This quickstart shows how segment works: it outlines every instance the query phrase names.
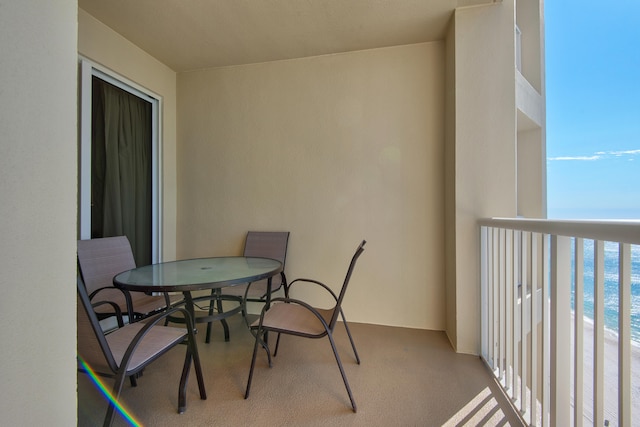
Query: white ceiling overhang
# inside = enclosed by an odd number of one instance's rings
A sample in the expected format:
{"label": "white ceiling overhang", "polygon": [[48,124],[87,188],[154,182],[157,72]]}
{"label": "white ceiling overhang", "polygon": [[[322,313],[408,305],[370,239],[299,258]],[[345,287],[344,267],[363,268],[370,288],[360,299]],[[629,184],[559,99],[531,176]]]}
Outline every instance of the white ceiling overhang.
{"label": "white ceiling overhang", "polygon": [[180,72],[206,68],[247,64],[441,40],[456,7],[493,3],[489,0],[78,0],[79,7],[175,71]]}

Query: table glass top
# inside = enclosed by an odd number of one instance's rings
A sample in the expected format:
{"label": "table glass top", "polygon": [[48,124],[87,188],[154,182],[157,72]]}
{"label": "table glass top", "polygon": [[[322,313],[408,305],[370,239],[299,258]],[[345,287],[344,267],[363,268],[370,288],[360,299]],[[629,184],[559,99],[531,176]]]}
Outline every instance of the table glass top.
{"label": "table glass top", "polygon": [[121,288],[132,290],[159,291],[183,291],[215,288],[254,281],[270,277],[282,271],[282,263],[274,259],[247,257],[218,257],[214,258],[191,259],[155,264],[141,267],[120,273],[114,277],[114,284]]}

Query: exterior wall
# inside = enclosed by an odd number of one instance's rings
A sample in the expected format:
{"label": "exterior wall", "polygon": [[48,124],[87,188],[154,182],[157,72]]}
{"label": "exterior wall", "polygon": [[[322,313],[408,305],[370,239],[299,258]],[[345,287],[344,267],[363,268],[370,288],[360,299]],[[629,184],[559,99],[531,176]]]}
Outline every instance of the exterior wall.
{"label": "exterior wall", "polygon": [[[307,275],[335,283],[343,279],[347,259],[363,236],[370,242],[359,266],[347,302],[347,315],[353,320],[434,329],[444,328],[444,210],[444,189],[443,164],[454,164],[455,227],[446,227],[455,259],[451,270],[456,289],[447,291],[447,331],[458,351],[477,352],[477,268],[475,217],[515,214],[512,146],[515,130],[509,118],[510,73],[504,73],[512,37],[513,2],[504,0],[498,7],[458,10],[454,27],[455,51],[447,41],[447,64],[455,63],[455,85],[446,84],[448,101],[455,86],[454,105],[469,106],[456,110],[454,127],[447,117],[447,163],[443,163],[444,47],[438,43],[193,73],[180,77],[181,137],[185,148],[176,149],[176,78],[173,72],[77,8],[76,1],[0,0],[1,127],[0,193],[2,289],[0,322],[4,342],[0,372],[4,392],[0,425],[74,425],[76,421],[75,321],[77,140],[76,123],[77,51],[163,96],[164,257],[211,255],[239,252],[247,228],[291,229],[290,276]],[[180,196],[177,200],[175,154],[179,154]],[[36,310],[25,313],[25,291]],[[498,164],[506,167],[489,177],[485,171]],[[42,327],[55,316],[58,328]],[[264,171],[253,182],[247,171]],[[184,203],[193,203],[193,208],[176,210]],[[486,83],[491,95],[479,92]],[[176,220],[182,237],[176,241]]]}
{"label": "exterior wall", "polygon": [[542,136],[539,128],[518,132],[518,140],[517,144],[518,156],[517,168],[518,172],[518,205],[517,210],[519,216],[531,218],[546,218],[546,183],[545,179],[546,161],[546,151],[541,143]]}
{"label": "exterior wall", "polygon": [[543,6],[544,0],[521,0],[516,2],[516,22],[522,34],[521,43],[521,73],[538,93],[544,93],[544,65],[543,61],[544,43],[544,27]]}
{"label": "exterior wall", "polygon": [[455,47],[456,20],[452,18],[449,24],[445,41],[446,51],[445,67],[446,71],[445,92],[445,146],[444,150],[445,156],[445,197],[445,266],[446,300],[446,332],[451,343],[457,343],[457,314],[456,305],[457,301],[456,270],[456,193],[455,189],[456,183],[456,158],[455,154],[456,146],[456,66]]}
{"label": "exterior wall", "polygon": [[447,322],[455,331],[447,330],[457,352],[478,354],[480,349],[479,236],[478,219],[495,216],[514,217],[516,213],[517,178],[516,173],[516,143],[515,54],[514,39],[515,13],[513,0],[505,0],[494,5],[456,9],[455,18],[455,145],[453,151],[455,170],[455,235],[447,235],[448,242],[455,245],[454,268],[455,293],[448,293],[455,301],[448,301],[448,307],[455,306],[455,321]]}
{"label": "exterior wall", "polygon": [[2,297],[0,301],[0,324],[2,341],[0,373],[2,396],[0,403],[0,426],[39,425],[71,426],[76,424],[76,318],[75,314],[77,141],[76,117],[77,27],[75,1],[0,0],[0,130],[2,135],[0,142],[0,257]]}
{"label": "exterior wall", "polygon": [[517,160],[518,176],[518,215],[533,218],[547,218],[546,149],[546,101],[544,49],[544,0],[536,1],[516,1],[516,22],[522,34],[521,39],[520,54],[522,62],[520,71],[516,72],[516,100],[518,112]]}
{"label": "exterior wall", "polygon": [[176,173],[176,73],[140,49],[81,9],[78,9],[78,53],[161,96],[162,100],[161,134],[162,156],[161,174],[162,180],[162,260],[176,260],[176,217],[177,213],[176,202],[177,198]]}
{"label": "exterior wall", "polygon": [[241,253],[246,230],[289,230],[291,234],[286,268],[289,279],[302,276],[317,278],[336,288],[342,283],[352,253],[362,238],[369,240],[365,253],[361,258],[345,301],[346,316],[352,321],[441,330],[445,327],[444,249],[444,43],[439,42],[178,74],[178,258]]}

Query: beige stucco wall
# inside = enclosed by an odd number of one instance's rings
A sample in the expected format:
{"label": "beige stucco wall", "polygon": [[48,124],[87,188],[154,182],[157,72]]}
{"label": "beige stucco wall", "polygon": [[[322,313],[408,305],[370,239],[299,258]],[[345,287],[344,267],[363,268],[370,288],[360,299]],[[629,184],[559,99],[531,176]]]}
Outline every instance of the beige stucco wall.
{"label": "beige stucco wall", "polygon": [[269,63],[198,71],[178,75],[178,198],[177,257],[240,254],[246,230],[289,230],[291,234],[286,268],[289,279],[302,276],[323,280],[335,288],[341,284],[351,256],[361,239],[369,240],[345,302],[347,316],[353,321],[431,329],[445,328],[444,249],[444,169],[444,44],[438,42]]}
{"label": "beige stucco wall", "polygon": [[447,286],[455,286],[455,292],[449,292],[448,308],[455,307],[455,320],[450,319],[447,326],[451,341],[458,352],[477,354],[480,350],[480,287],[479,274],[480,250],[478,219],[495,216],[514,217],[516,213],[517,178],[516,173],[516,124],[514,32],[514,0],[505,0],[495,5],[463,8],[455,10],[455,146],[447,155],[454,156],[455,172],[455,235],[449,232],[447,237],[455,243],[454,256],[448,260],[455,263],[452,274],[447,276]]}
{"label": "beige stucco wall", "polygon": [[161,97],[162,108],[161,125],[162,177],[162,207],[161,211],[162,231],[162,260],[175,260],[176,236],[176,200],[177,196],[176,177],[176,73],[166,66],[81,9],[78,9],[78,53],[88,59],[111,70],[129,80]]}
{"label": "beige stucco wall", "polygon": [[456,283],[456,207],[455,203],[456,199],[455,187],[456,183],[456,106],[456,69],[455,42],[456,20],[452,17],[449,23],[445,40],[445,68],[446,72],[445,87],[445,137],[444,160],[445,170],[444,183],[445,187],[444,196],[445,218],[445,251],[446,325],[445,330],[452,344],[457,342]]}
{"label": "beige stucco wall", "polygon": [[531,218],[546,218],[546,174],[544,173],[546,168],[546,154],[545,145],[541,142],[543,137],[541,129],[532,129],[518,132],[517,137],[517,158],[518,190],[517,211],[518,215]]}
{"label": "beige stucco wall", "polygon": [[75,1],[0,0],[0,195],[0,286],[2,293],[0,300],[0,389],[0,426],[71,426],[76,424],[76,319],[75,313],[76,241],[76,111],[77,30]]}

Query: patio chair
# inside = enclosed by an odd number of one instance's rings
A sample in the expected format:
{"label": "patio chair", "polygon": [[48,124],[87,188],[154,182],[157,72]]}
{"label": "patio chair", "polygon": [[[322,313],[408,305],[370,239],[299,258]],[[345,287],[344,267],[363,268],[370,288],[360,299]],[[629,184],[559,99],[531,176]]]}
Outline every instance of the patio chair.
{"label": "patio chair", "polygon": [[[78,277],[77,284],[77,345],[78,367],[80,371],[114,378],[115,380],[103,426],[111,426],[115,415],[115,408],[126,377],[133,377],[155,360],[177,345],[186,341],[186,353],[178,393],[178,412],[183,413],[186,409],[186,390],[187,382],[192,360],[194,365],[201,399],[207,399],[192,321],[187,309],[181,307],[172,309],[141,322],[134,323],[122,326],[122,318],[118,322],[121,327],[110,333],[105,335],[100,326],[98,318],[82,281]],[[178,315],[179,312],[185,319],[185,326],[178,328],[159,325],[170,315]],[[95,305],[110,307],[116,314],[120,314],[118,305],[112,302],[96,302]]]}
{"label": "patio chair", "polygon": [[[159,295],[150,295],[140,292],[127,292],[114,287],[112,278],[119,273],[136,267],[135,262],[129,241],[126,236],[118,236],[77,241],[77,256],[80,273],[87,290],[90,300],[111,301],[117,304],[120,310],[128,315],[130,323],[154,314],[169,307],[182,299],[182,295],[174,295],[170,296],[166,293]],[[113,314],[112,309],[104,305],[95,309],[100,319]]]}
{"label": "patio chair", "polygon": [[[209,310],[209,317],[214,311],[213,303],[217,303],[217,309],[222,312],[222,301],[234,301],[242,303],[242,314],[249,327],[246,314],[246,301],[265,303],[270,299],[273,293],[283,289],[285,297],[289,295],[287,287],[287,279],[283,270],[279,278],[275,277],[271,279],[271,294],[267,294],[267,278],[256,282],[231,286],[220,289],[215,289],[211,291]],[[283,267],[287,256],[287,247],[289,240],[289,231],[249,231],[245,240],[243,256],[275,259],[281,262]],[[225,320],[221,319],[225,334],[225,341],[229,341],[229,330]],[[207,334],[205,340],[208,344],[211,334],[211,321],[207,325]]]}
{"label": "patio chair", "polygon": [[310,279],[296,279],[289,284],[289,293],[296,283],[306,283],[319,286],[326,290],[335,299],[335,305],[329,309],[314,308],[306,302],[288,297],[272,299],[272,304],[263,308],[259,318],[251,326],[256,332],[256,336],[250,370],[245,395],[246,400],[249,394],[259,345],[263,346],[267,353],[270,368],[272,364],[270,350],[263,336],[268,332],[278,333],[273,357],[277,355],[281,334],[293,335],[308,338],[319,338],[328,337],[354,412],[356,412],[357,408],[333,338],[333,332],[339,315],[341,316],[355,356],[356,362],[360,365],[360,360],[341,306],[350,279],[357,260],[363,251],[366,241],[362,240],[352,258],[339,295],[335,294],[328,286],[318,281]]}
{"label": "patio chair", "polygon": [[[243,256],[248,257],[259,257],[275,259],[279,261],[283,264],[283,269],[286,260],[289,232],[263,232],[249,231],[246,237]],[[230,295],[241,296],[244,300],[254,302],[265,302],[267,297],[267,279],[263,279],[252,283],[227,287],[223,289],[223,295]],[[273,294],[283,287],[286,297],[288,292],[285,274],[283,271],[279,280],[273,278],[271,293]]]}

